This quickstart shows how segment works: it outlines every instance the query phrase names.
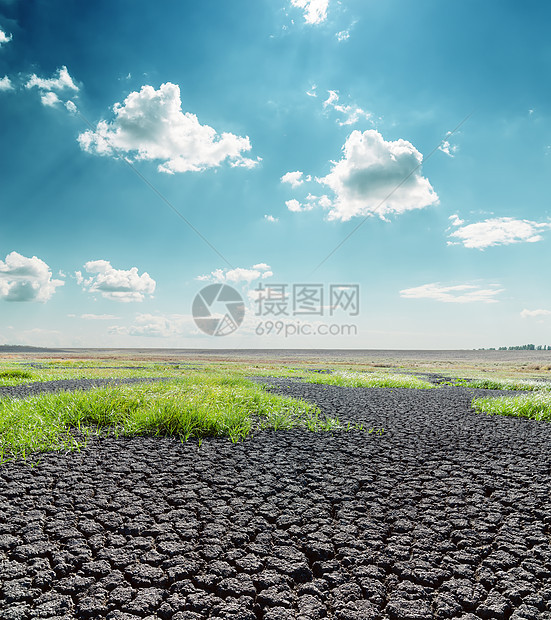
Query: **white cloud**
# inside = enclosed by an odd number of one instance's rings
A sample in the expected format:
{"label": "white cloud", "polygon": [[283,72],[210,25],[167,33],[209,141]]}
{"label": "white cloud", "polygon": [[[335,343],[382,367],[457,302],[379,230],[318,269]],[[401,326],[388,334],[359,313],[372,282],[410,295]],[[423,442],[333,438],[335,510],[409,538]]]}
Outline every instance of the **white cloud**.
{"label": "white cloud", "polygon": [[[281,182],[290,184],[294,189],[304,183],[305,179],[303,177],[303,171],[294,171],[292,172],[288,172],[284,174],[281,178]],[[309,176],[306,180],[311,180]]]}
{"label": "white cloud", "polygon": [[[536,242],[543,239],[540,233],[551,228],[551,223],[540,223],[528,220],[522,220],[506,217],[488,219],[481,222],[461,226],[450,235],[468,248],[484,249],[488,247],[499,245],[505,245],[522,242]],[[460,220],[452,221],[452,225],[458,226],[464,223]]]}
{"label": "white cloud", "polygon": [[323,103],[324,109],[331,108],[345,116],[336,122],[341,126],[351,125],[356,123],[360,120],[370,120],[372,116],[371,113],[365,111],[359,107],[354,105],[346,105],[338,104],[339,98],[339,92],[334,90],[328,90],[329,97]]}
{"label": "white cloud", "polygon": [[452,225],[455,226],[459,226],[463,224],[464,222],[464,220],[460,219],[458,215],[456,214],[452,214],[448,219],[450,220]]}
{"label": "white cloud", "polygon": [[274,215],[269,214],[265,214],[264,217],[265,220],[272,223],[275,223],[279,221],[279,218],[272,216]]}
{"label": "white cloud", "polygon": [[61,101],[56,93],[52,91],[49,91],[41,94],[41,101],[43,105],[50,107],[54,107],[61,102]]}
{"label": "white cloud", "polygon": [[242,153],[252,150],[249,138],[226,132],[219,134],[210,126],[200,124],[196,115],[188,112],[182,112],[179,86],[168,82],[157,90],[146,84],[139,92],[131,92],[123,103],[116,103],[113,108],[115,119],[109,122],[100,120],[95,131],[86,131],[77,137],[82,150],[99,155],[112,156],[122,153],[132,160],[159,160],[158,171],[168,173],[199,171],[218,166],[227,159],[231,166],[251,168],[257,165],[261,158],[254,160],[244,157]]}
{"label": "white cloud", "polygon": [[191,318],[184,315],[171,315],[167,316],[148,314],[138,314],[133,325],[128,327],[120,326],[113,326],[109,328],[109,333],[113,335],[123,335],[147,337],[160,338],[171,338],[182,335],[186,330],[186,326],[191,326]]}
{"label": "white cloud", "polygon": [[9,77],[8,76],[4,76],[4,77],[0,79],[0,91],[3,91],[14,90],[14,87]]}
{"label": "white cloud", "polygon": [[551,311],[550,310],[542,309],[531,310],[523,309],[520,314],[520,315],[523,319],[528,318],[534,318],[542,316],[547,316],[551,315]]}
{"label": "white cloud", "polygon": [[451,145],[449,141],[445,140],[439,145],[438,149],[443,152],[447,155],[453,158],[458,149],[459,148],[455,145]]}
{"label": "white cloud", "polygon": [[88,261],[84,266],[87,273],[94,275],[84,279],[81,272],[76,272],[77,283],[81,284],[83,289],[91,293],[99,293],[103,298],[121,302],[142,302],[146,296],[152,296],[155,290],[156,283],[146,271],[142,275],[138,275],[138,268],[134,267],[129,270],[115,269],[111,266],[110,262],[105,260]]}
{"label": "white cloud", "polygon": [[300,203],[297,199],[292,199],[285,202],[286,207],[292,212],[299,212],[308,211],[314,208],[315,205],[312,203],[306,204]]}
{"label": "white cloud", "polygon": [[0,47],[4,44],[10,42],[12,39],[12,35],[7,35],[4,31],[0,29]]}
{"label": "white cloud", "polygon": [[245,282],[248,284],[254,280],[259,279],[265,279],[271,277],[273,274],[269,265],[265,263],[259,263],[250,268],[217,269],[209,274],[199,276],[195,279],[201,281],[228,282],[234,283]]}
{"label": "white cloud", "polygon": [[36,74],[32,74],[25,85],[29,89],[35,87],[42,91],[55,91],[59,92],[67,90],[78,92],[79,88],[75,83],[68,71],[66,66],[61,66],[57,71],[52,78],[39,78]]}
{"label": "white cloud", "polygon": [[311,97],[316,98],[318,96],[316,92],[317,86],[318,85],[313,84],[311,87],[310,91],[306,91],[306,94]]}
{"label": "white cloud", "polygon": [[46,106],[53,107],[63,102],[60,95],[66,96],[67,90],[76,93],[80,90],[70,75],[66,66],[62,66],[57,71],[52,78],[39,78],[36,74],[32,74],[25,84],[26,89],[37,88],[40,94],[42,104]]}
{"label": "white cloud", "polygon": [[504,290],[492,285],[490,288],[482,288],[477,285],[465,284],[450,286],[446,286],[439,283],[431,283],[416,287],[405,289],[400,291],[400,296],[404,298],[413,299],[430,299],[446,303],[473,303],[477,302],[488,303],[496,303],[499,301],[494,297]]}
{"label": "white cloud", "polygon": [[344,157],[338,162],[334,162],[330,174],[316,181],[327,186],[334,192],[335,196],[330,205],[329,219],[338,219],[346,221],[356,216],[376,215],[383,216],[390,213],[402,213],[406,211],[437,204],[439,200],[429,181],[421,175],[422,154],[408,141],[401,139],[394,141],[385,141],[377,130],[368,130],[362,133],[356,129],[348,137],[343,147]]}
{"label": "white cloud", "polygon": [[35,256],[27,258],[14,251],[7,255],[5,261],[0,261],[0,299],[7,301],[20,302],[31,301],[46,302],[53,296],[56,288],[64,285],[63,280],[52,279],[52,273],[48,265],[43,261]]}
{"label": "white cloud", "polygon": [[87,313],[89,314],[84,314],[80,315],[80,318],[86,320],[116,320],[121,318],[115,315],[105,314],[100,315],[94,314]]}
{"label": "white cloud", "polygon": [[304,10],[304,16],[306,23],[313,24],[318,24],[324,21],[327,17],[327,11],[329,3],[329,0],[291,0],[291,5]]}
{"label": "white cloud", "polygon": [[342,30],[344,31],[337,32],[335,35],[338,41],[341,42],[346,40],[350,38],[350,34],[349,30]]}
{"label": "white cloud", "polygon": [[69,100],[65,103],[66,110],[67,109],[70,113],[75,114],[77,111],[77,107],[73,101]]}

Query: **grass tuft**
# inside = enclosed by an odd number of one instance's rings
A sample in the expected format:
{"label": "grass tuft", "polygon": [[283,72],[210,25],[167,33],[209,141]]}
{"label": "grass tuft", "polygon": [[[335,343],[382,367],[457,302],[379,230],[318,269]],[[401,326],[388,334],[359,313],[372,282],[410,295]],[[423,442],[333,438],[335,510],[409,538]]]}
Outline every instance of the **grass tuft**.
{"label": "grass tuft", "polygon": [[101,435],[170,435],[185,440],[210,436],[226,436],[233,441],[242,440],[257,430],[303,428],[313,431],[326,431],[340,428],[339,419],[323,416],[319,408],[302,400],[268,393],[260,386],[241,377],[193,375],[185,378],[154,384],[138,384],[99,388],[83,391],[44,394],[24,399],[0,399],[0,462],[32,453],[53,450],[73,450],[85,445],[87,437],[93,433]]}
{"label": "grass tuft", "polygon": [[491,415],[498,415],[529,418],[540,421],[551,421],[551,394],[544,392],[535,392],[535,393],[516,396],[493,397],[477,398],[473,399],[472,404],[473,408],[479,412]]}
{"label": "grass tuft", "polygon": [[346,387],[387,388],[433,389],[437,387],[431,383],[423,380],[411,375],[406,375],[375,372],[357,372],[339,371],[332,374],[327,374],[311,373],[305,379],[306,382],[311,383]]}

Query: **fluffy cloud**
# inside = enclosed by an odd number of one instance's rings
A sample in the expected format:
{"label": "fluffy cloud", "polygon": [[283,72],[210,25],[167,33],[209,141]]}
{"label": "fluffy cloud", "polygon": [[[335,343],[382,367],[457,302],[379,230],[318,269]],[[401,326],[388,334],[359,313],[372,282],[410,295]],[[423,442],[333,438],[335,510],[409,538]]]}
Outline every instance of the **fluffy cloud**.
{"label": "fluffy cloud", "polygon": [[385,141],[377,130],[368,130],[362,133],[356,129],[348,137],[343,148],[344,156],[340,161],[334,162],[330,174],[316,181],[329,187],[336,195],[330,204],[329,219],[348,220],[355,216],[378,215],[382,217],[386,214],[403,212],[437,204],[439,200],[429,181],[421,175],[420,169],[423,156],[410,142],[402,139],[395,141]]}
{"label": "fluffy cloud", "polygon": [[324,109],[330,108],[335,110],[337,112],[344,115],[342,118],[337,120],[337,123],[342,126],[356,124],[360,119],[370,120],[372,115],[359,107],[354,105],[343,105],[338,103],[340,97],[337,91],[332,90],[328,91],[329,97],[323,103]]}
{"label": "fluffy cloud", "polygon": [[47,91],[57,91],[72,90],[78,93],[79,89],[70,75],[66,66],[62,66],[57,71],[52,78],[39,78],[36,74],[32,74],[26,84],[26,88],[36,87],[40,90]]}
{"label": "fluffy cloud", "polygon": [[25,84],[26,89],[37,88],[40,94],[42,105],[53,107],[62,102],[60,95],[65,96],[68,90],[74,93],[79,92],[79,88],[75,83],[68,71],[66,66],[62,66],[57,71],[52,78],[39,78],[36,74],[32,74]]}
{"label": "fluffy cloud", "polygon": [[259,263],[250,268],[218,269],[207,275],[198,276],[196,279],[200,281],[228,282],[233,283],[245,282],[248,284],[254,280],[259,279],[265,279],[271,277],[273,274],[269,265],[265,263]]}
{"label": "fluffy cloud", "polygon": [[341,42],[346,40],[350,38],[350,34],[349,30],[342,30],[344,31],[337,32],[335,35],[338,41]]}
{"label": "fluffy cloud", "polygon": [[[303,172],[301,171],[294,171],[292,172],[288,172],[284,174],[281,178],[281,182],[289,184],[294,188],[299,186],[304,183]],[[308,177],[307,180],[311,180]]]}
{"label": "fluffy cloud", "polygon": [[[537,242],[543,238],[540,233],[551,228],[551,223],[540,223],[528,220],[522,220],[506,217],[488,219],[483,221],[462,226],[462,220],[452,220],[452,225],[461,226],[449,235],[457,240],[468,248],[484,249],[488,247],[499,245],[505,245],[522,242]],[[447,242],[451,245],[455,242]]]}
{"label": "fluffy cloud", "polygon": [[12,39],[12,35],[7,35],[4,31],[0,29],[0,47],[4,44],[10,42]]}
{"label": "fluffy cloud", "polygon": [[191,326],[191,318],[183,315],[171,315],[167,316],[148,314],[138,314],[133,325],[128,327],[118,326],[113,326],[109,328],[109,333],[115,335],[123,335],[159,338],[173,338],[184,334]]}
{"label": "fluffy cloud", "polygon": [[14,251],[7,255],[5,261],[0,261],[0,299],[16,302],[34,301],[45,302],[49,300],[55,292],[56,288],[65,284],[62,280],[52,279],[52,273],[48,265],[43,261],[35,256],[28,258],[21,255]]}
{"label": "fluffy cloud", "polygon": [[80,318],[86,320],[115,320],[121,318],[115,315],[105,314],[100,315],[87,313],[88,314],[84,314],[80,315]]}
{"label": "fluffy cloud", "polygon": [[437,301],[448,303],[472,303],[476,302],[489,303],[496,303],[499,301],[495,297],[504,290],[493,286],[484,289],[477,285],[468,284],[464,284],[452,286],[445,286],[439,283],[431,283],[420,286],[406,289],[400,291],[400,296],[404,298],[413,299],[431,299]]}
{"label": "fluffy cloud", "polygon": [[302,203],[295,199],[292,199],[285,202],[285,204],[290,212],[300,212],[309,211],[313,209],[317,206],[327,207],[331,205],[331,202],[326,195],[320,197],[308,194],[306,198],[306,202]]}
{"label": "fluffy cloud", "polygon": [[551,315],[551,311],[550,310],[542,309],[531,310],[523,309],[520,314],[520,315],[523,319],[528,318],[533,318],[547,316]]}
{"label": "fluffy cloud", "polygon": [[182,112],[179,86],[168,82],[157,90],[146,84],[139,92],[131,92],[122,104],[116,103],[113,108],[115,117],[111,122],[99,121],[95,131],[87,131],[79,135],[78,140],[82,149],[90,153],[107,156],[115,156],[121,152],[131,159],[160,161],[158,171],[169,173],[199,171],[218,166],[227,159],[232,167],[254,167],[260,160],[247,159],[242,153],[252,150],[249,137],[242,137],[226,132],[219,134],[210,126],[200,124],[196,115],[188,112]]}
{"label": "fluffy cloud", "polygon": [[440,146],[439,145],[438,149],[443,152],[447,155],[453,158],[458,149],[459,148],[455,145],[451,145],[449,141],[448,140],[444,140]]}
{"label": "fluffy cloud", "polygon": [[14,90],[13,84],[8,76],[4,76],[4,77],[0,79],[0,91],[3,91]]}
{"label": "fluffy cloud", "polygon": [[265,220],[271,223],[275,223],[279,221],[279,218],[272,216],[274,215],[269,214],[265,214],[264,217]]}
{"label": "fluffy cloud", "polygon": [[327,11],[329,3],[329,0],[291,0],[291,5],[304,10],[304,17],[307,24],[318,24],[324,21],[327,17]]}
{"label": "fluffy cloud", "polygon": [[84,266],[87,273],[92,275],[85,279],[80,271],[76,271],[77,282],[82,285],[83,289],[91,293],[99,293],[103,298],[121,302],[142,302],[146,296],[152,296],[155,290],[156,283],[146,271],[142,275],[138,275],[138,268],[134,267],[129,270],[121,270],[113,268],[109,261],[104,260],[88,261]]}

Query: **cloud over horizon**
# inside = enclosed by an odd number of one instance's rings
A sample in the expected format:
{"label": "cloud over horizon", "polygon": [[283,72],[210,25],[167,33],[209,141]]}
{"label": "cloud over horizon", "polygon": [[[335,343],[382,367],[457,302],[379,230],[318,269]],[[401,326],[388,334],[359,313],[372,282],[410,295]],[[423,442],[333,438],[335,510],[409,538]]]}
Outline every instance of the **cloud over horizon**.
{"label": "cloud over horizon", "polygon": [[472,284],[464,284],[448,286],[438,283],[430,283],[421,286],[400,290],[400,296],[409,299],[433,299],[431,300],[447,303],[473,303],[477,302],[488,303],[496,303],[499,301],[494,297],[505,290],[492,286],[489,288],[482,288],[481,286]]}
{"label": "cloud over horizon", "polygon": [[216,269],[209,274],[199,276],[195,279],[202,281],[225,282],[232,283],[246,282],[249,285],[253,280],[260,279],[265,279],[271,277],[273,273],[270,266],[265,263],[259,263],[250,268]]}
{"label": "cloud over horizon", "polygon": [[482,250],[488,247],[525,242],[531,243],[540,241],[544,238],[540,233],[551,228],[551,222],[538,222],[507,217],[492,218],[480,222],[464,225],[464,221],[459,219],[457,215],[453,215],[449,218],[453,227],[457,225],[457,229],[448,236],[460,240],[457,242],[449,241],[449,246],[461,243],[467,248],[473,248]]}
{"label": "cloud over horizon", "polygon": [[6,257],[5,261],[0,260],[0,299],[10,302],[27,302],[31,301],[44,302],[49,301],[55,292],[56,288],[65,285],[64,281],[57,279],[52,279],[52,273],[50,267],[43,261],[35,256],[28,258],[12,250]]}
{"label": "cloud over horizon", "polygon": [[131,92],[122,103],[116,103],[113,107],[114,119],[110,121],[101,120],[94,131],[88,130],[78,135],[78,142],[84,151],[98,155],[116,157],[120,152],[133,161],[159,161],[158,171],[168,173],[196,172],[220,166],[226,159],[231,167],[251,168],[259,164],[260,158],[254,160],[244,156],[252,147],[248,137],[243,137],[227,132],[219,133],[209,125],[201,125],[196,115],[188,112],[182,112],[180,89],[178,85],[168,82],[161,85],[157,91],[151,85],[145,85],[138,91]]}
{"label": "cloud over horizon", "polygon": [[124,303],[133,302],[143,302],[146,296],[152,297],[157,283],[145,272],[139,276],[137,267],[133,267],[129,270],[117,269],[113,268],[109,261],[103,260],[87,261],[83,268],[92,276],[84,278],[81,271],[76,272],[77,283],[81,285],[84,290],[90,293],[99,293],[103,298]]}

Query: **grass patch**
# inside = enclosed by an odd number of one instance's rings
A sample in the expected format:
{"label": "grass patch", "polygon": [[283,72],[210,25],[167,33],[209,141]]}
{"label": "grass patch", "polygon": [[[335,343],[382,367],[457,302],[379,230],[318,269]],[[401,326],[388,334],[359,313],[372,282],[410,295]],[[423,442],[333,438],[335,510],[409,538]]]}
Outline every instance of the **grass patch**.
{"label": "grass patch", "polygon": [[0,399],[0,462],[38,452],[53,450],[71,450],[81,448],[90,434],[105,435],[170,435],[182,439],[226,436],[233,441],[241,440],[260,429],[288,429],[300,427],[313,431],[342,429],[337,418],[324,417],[318,407],[302,400],[268,393],[261,386],[236,376],[208,376],[197,374],[186,378],[153,384],[126,385],[81,391],[46,394],[24,399]]}
{"label": "grass patch", "polygon": [[28,371],[17,369],[8,369],[4,370],[0,370],[0,379],[29,379],[33,377],[32,373]]}
{"label": "grass patch", "polygon": [[429,382],[420,379],[412,375],[406,375],[377,372],[358,372],[338,371],[332,374],[310,373],[304,380],[309,383],[340,386],[345,387],[360,387],[399,388],[426,389],[434,389],[436,386]]}
{"label": "grass patch", "polygon": [[551,394],[542,391],[529,394],[514,396],[475,398],[472,402],[472,407],[480,413],[485,413],[489,415],[500,415],[518,417],[524,417],[540,421],[551,421]]}
{"label": "grass patch", "polygon": [[460,387],[476,388],[494,390],[529,391],[551,391],[551,383],[543,381],[524,379],[502,379],[496,378],[492,379],[486,378],[475,378],[471,379],[459,378],[449,382],[444,383],[440,385],[450,385]]}

